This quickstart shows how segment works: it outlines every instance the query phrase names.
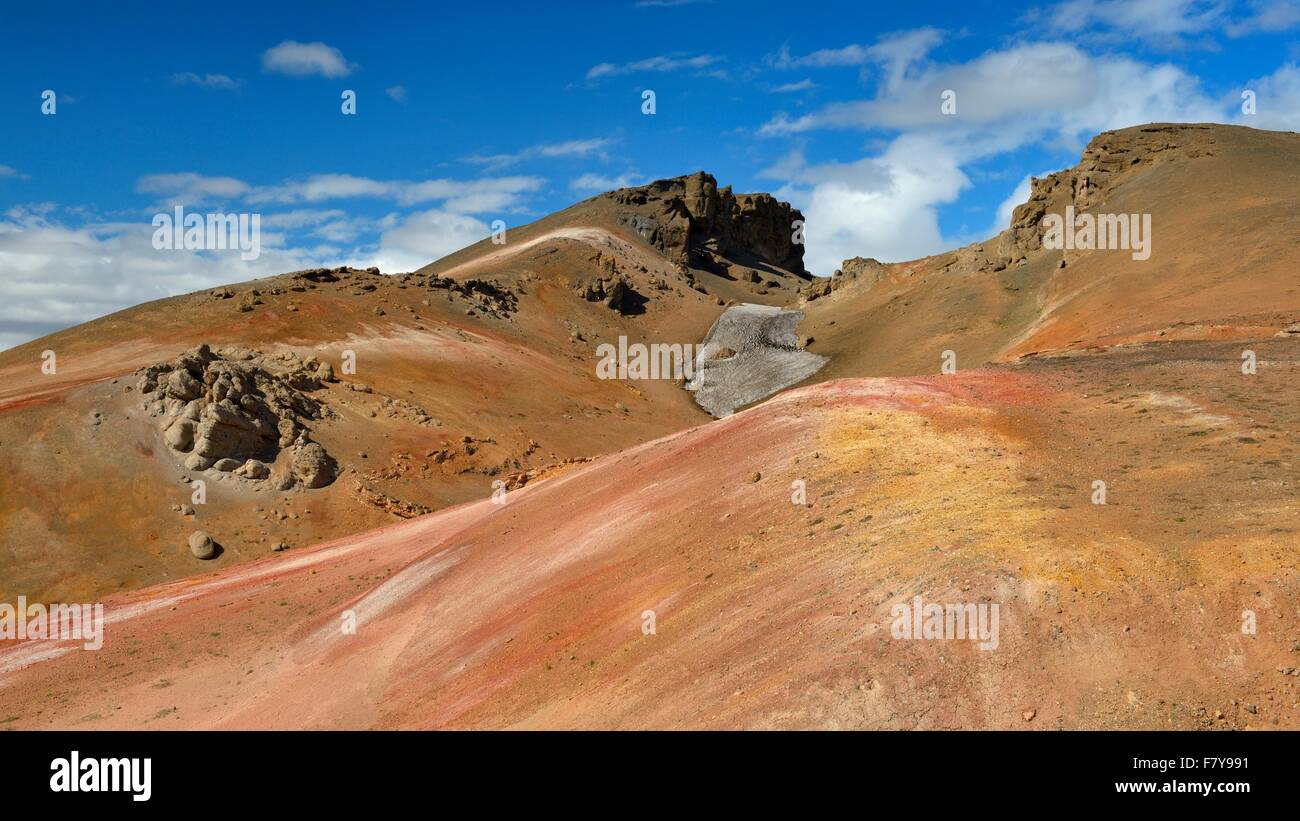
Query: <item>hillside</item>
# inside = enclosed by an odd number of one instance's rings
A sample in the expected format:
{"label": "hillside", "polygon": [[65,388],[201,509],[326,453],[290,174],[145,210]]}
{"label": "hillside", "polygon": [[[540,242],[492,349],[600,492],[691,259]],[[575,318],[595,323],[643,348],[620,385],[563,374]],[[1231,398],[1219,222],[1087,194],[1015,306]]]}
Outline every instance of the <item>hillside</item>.
{"label": "hillside", "polygon": [[[602,195],[401,276],[350,270],[301,272],[141,306],[0,354],[0,600],[106,596],[110,632],[98,653],[66,645],[0,643],[0,691],[8,727],[1300,728],[1300,575],[1295,560],[1300,373],[1300,135],[1224,126],[1155,124],[1097,135],[1076,166],[1037,181],[1005,232],[982,243],[908,263],[847,260],[836,278],[810,279],[786,230],[799,212],[763,194],[735,194],[701,173]],[[713,420],[678,379],[599,379],[596,349],[617,340],[705,345],[705,373],[728,381]],[[906,640],[892,633],[894,609],[920,600],[999,608],[1000,633],[994,642]],[[1137,215],[1147,249],[1044,248],[1045,227],[1065,212]],[[774,361],[812,363],[799,386],[771,396],[745,380]],[[185,539],[201,527],[222,545],[216,559],[195,559]],[[220,470],[208,455],[265,453],[266,478],[237,458]],[[194,477],[209,479],[208,504],[185,511]],[[40,373],[44,349],[58,352],[58,374]]]}

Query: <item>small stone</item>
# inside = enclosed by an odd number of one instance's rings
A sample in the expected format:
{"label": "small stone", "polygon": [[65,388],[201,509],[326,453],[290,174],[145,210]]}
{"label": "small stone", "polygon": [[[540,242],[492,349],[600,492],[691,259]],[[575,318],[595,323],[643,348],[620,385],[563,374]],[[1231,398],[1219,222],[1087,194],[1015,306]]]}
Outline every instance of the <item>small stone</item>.
{"label": "small stone", "polygon": [[1036,715],[1036,711],[1031,709],[1023,712],[1022,715],[1023,720],[1027,722],[1032,721]]}
{"label": "small stone", "polygon": [[204,531],[195,531],[189,538],[188,542],[190,551],[193,556],[201,560],[207,560],[213,558],[216,553],[216,545],[212,538]]}
{"label": "small stone", "polygon": [[762,476],[760,472],[755,471],[750,474],[749,479],[749,483],[755,483],[761,480]]}

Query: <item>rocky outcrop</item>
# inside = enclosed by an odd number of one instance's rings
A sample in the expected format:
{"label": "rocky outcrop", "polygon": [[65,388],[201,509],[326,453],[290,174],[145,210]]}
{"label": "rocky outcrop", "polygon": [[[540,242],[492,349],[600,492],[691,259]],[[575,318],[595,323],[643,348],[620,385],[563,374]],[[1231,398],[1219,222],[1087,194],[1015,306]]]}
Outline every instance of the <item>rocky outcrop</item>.
{"label": "rocky outcrop", "polygon": [[271,467],[283,449],[293,449],[287,485],[298,483],[307,488],[323,487],[335,479],[335,466],[320,444],[310,441],[307,424],[331,417],[329,409],[312,394],[334,379],[332,367],[313,358],[303,359],[290,351],[273,357],[245,349],[214,350],[203,344],[169,362],[156,364],[138,371],[136,389],[143,398],[142,408],[158,419],[165,445],[177,454],[189,454],[183,461],[188,470],[214,470],[259,483],[271,478]]}
{"label": "rocky outcrop", "polygon": [[774,266],[804,278],[808,277],[803,262],[804,245],[795,242],[796,224],[804,219],[799,211],[766,193],[734,194],[729,187],[718,189],[715,178],[702,171],[692,175],[659,181],[644,186],[619,190],[606,195],[624,209],[618,215],[619,222],[633,230],[672,261],[692,267],[721,272],[731,263],[753,266]]}
{"label": "rocky outcrop", "polygon": [[574,292],[588,302],[601,302],[607,307],[622,314],[638,313],[645,302],[644,297],[635,291],[628,279],[619,270],[618,262],[615,256],[597,252],[591,259],[596,272],[580,278],[573,285]]}
{"label": "rocky outcrop", "polygon": [[1110,194],[1138,169],[1170,161],[1213,156],[1215,140],[1211,126],[1190,124],[1153,124],[1139,127],[1101,133],[1090,141],[1076,166],[1040,179],[1032,177],[1030,199],[1013,210],[1011,226],[998,237],[996,271],[1015,264],[1042,249],[1041,219],[1048,213],[1064,214],[1065,207],[1072,205],[1077,213],[1091,211],[1106,201]]}

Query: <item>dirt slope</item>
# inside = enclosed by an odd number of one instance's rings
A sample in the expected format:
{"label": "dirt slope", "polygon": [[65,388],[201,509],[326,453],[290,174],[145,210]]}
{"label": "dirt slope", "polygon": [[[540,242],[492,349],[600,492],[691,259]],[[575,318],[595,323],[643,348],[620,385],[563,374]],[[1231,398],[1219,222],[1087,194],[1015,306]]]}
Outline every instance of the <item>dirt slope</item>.
{"label": "dirt slope", "polygon": [[[787,392],[753,409],[604,458],[510,494],[503,506],[484,500],[320,547],[109,600],[109,639],[99,653],[73,649],[38,663],[23,647],[0,654],[8,724],[18,727],[1300,727],[1296,678],[1277,671],[1295,665],[1300,576],[1294,565],[1297,352],[1280,340],[1262,348],[1268,367],[1246,380],[1223,344],[1179,343],[1176,362],[1154,357],[1146,347],[1080,360],[917,379],[843,380]],[[891,639],[891,607],[919,595],[927,602],[982,602],[1000,605],[999,644]],[[1106,506],[1089,501],[1097,477],[1110,485]],[[1244,609],[1257,614],[1258,635],[1241,634]],[[796,480],[806,486],[806,505],[791,501]],[[356,634],[343,632],[344,612],[356,614]],[[647,611],[654,611],[654,634],[643,632]]]}

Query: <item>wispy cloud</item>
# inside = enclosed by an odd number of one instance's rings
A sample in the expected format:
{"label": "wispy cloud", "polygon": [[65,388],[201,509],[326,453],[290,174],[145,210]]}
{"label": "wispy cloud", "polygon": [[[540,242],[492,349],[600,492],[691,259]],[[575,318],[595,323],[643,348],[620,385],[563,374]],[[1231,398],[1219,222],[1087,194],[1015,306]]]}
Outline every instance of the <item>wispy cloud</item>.
{"label": "wispy cloud", "polygon": [[171,75],[172,85],[192,85],[200,87],[227,90],[237,90],[243,82],[234,79],[224,74],[205,74],[201,75],[194,72],[181,72]]}
{"label": "wispy cloud", "polygon": [[1228,22],[1225,26],[1225,32],[1231,37],[1240,37],[1258,33],[1277,32],[1286,31],[1300,26],[1300,0],[1256,0],[1248,4],[1248,12],[1244,17]]}
{"label": "wispy cloud", "polygon": [[788,93],[809,90],[817,86],[811,79],[805,79],[801,81],[777,85],[770,90],[777,93]]}
{"label": "wispy cloud", "polygon": [[[1036,13],[1049,31],[1102,42],[1139,41],[1152,46],[1181,50],[1196,42],[1189,38],[1201,38],[1232,24],[1229,17],[1231,3],[1220,0],[1067,0],[1062,3]],[[1259,6],[1287,5],[1270,1]],[[1277,13],[1271,10],[1266,13],[1271,16]]]}
{"label": "wispy cloud", "polygon": [[477,213],[503,210],[517,206],[519,195],[540,189],[544,182],[541,178],[526,176],[497,177],[472,180],[435,179],[422,181],[380,180],[344,174],[317,174],[300,181],[291,181],[255,189],[245,199],[252,204],[275,203],[316,203],[334,200],[361,198],[387,199],[402,205],[441,201],[446,210],[458,213]]}
{"label": "wispy cloud", "polygon": [[356,67],[347,61],[339,50],[322,42],[303,43],[291,40],[287,40],[267,50],[262,55],[262,64],[265,71],[293,76],[305,76],[318,75],[329,78],[348,76]]}
{"label": "wispy cloud", "polygon": [[590,68],[586,76],[587,80],[592,80],[613,76],[635,73],[658,72],[671,72],[686,69],[704,69],[722,62],[724,58],[713,55],[688,56],[676,54],[674,55],[661,55],[623,64],[601,63]]}
{"label": "wispy cloud", "polygon": [[236,178],[207,176],[190,172],[145,175],[137,181],[135,192],[159,195],[169,202],[187,204],[196,204],[215,201],[227,201],[241,197],[253,190],[249,184]]}
{"label": "wispy cloud", "polygon": [[516,152],[487,155],[474,155],[464,158],[466,162],[483,166],[489,170],[497,170],[515,165],[526,160],[545,158],[551,158],[603,156],[604,150],[613,141],[607,138],[593,138],[589,139],[578,139],[555,143],[534,145]]}
{"label": "wispy cloud", "polygon": [[405,103],[408,97],[407,90],[401,85],[397,85],[392,87],[385,89],[385,93],[394,100],[400,103]]}
{"label": "wispy cloud", "polygon": [[599,193],[637,185],[643,181],[642,176],[634,172],[626,172],[626,173],[613,177],[592,173],[586,173],[572,180],[569,184],[571,190],[582,193]]}

